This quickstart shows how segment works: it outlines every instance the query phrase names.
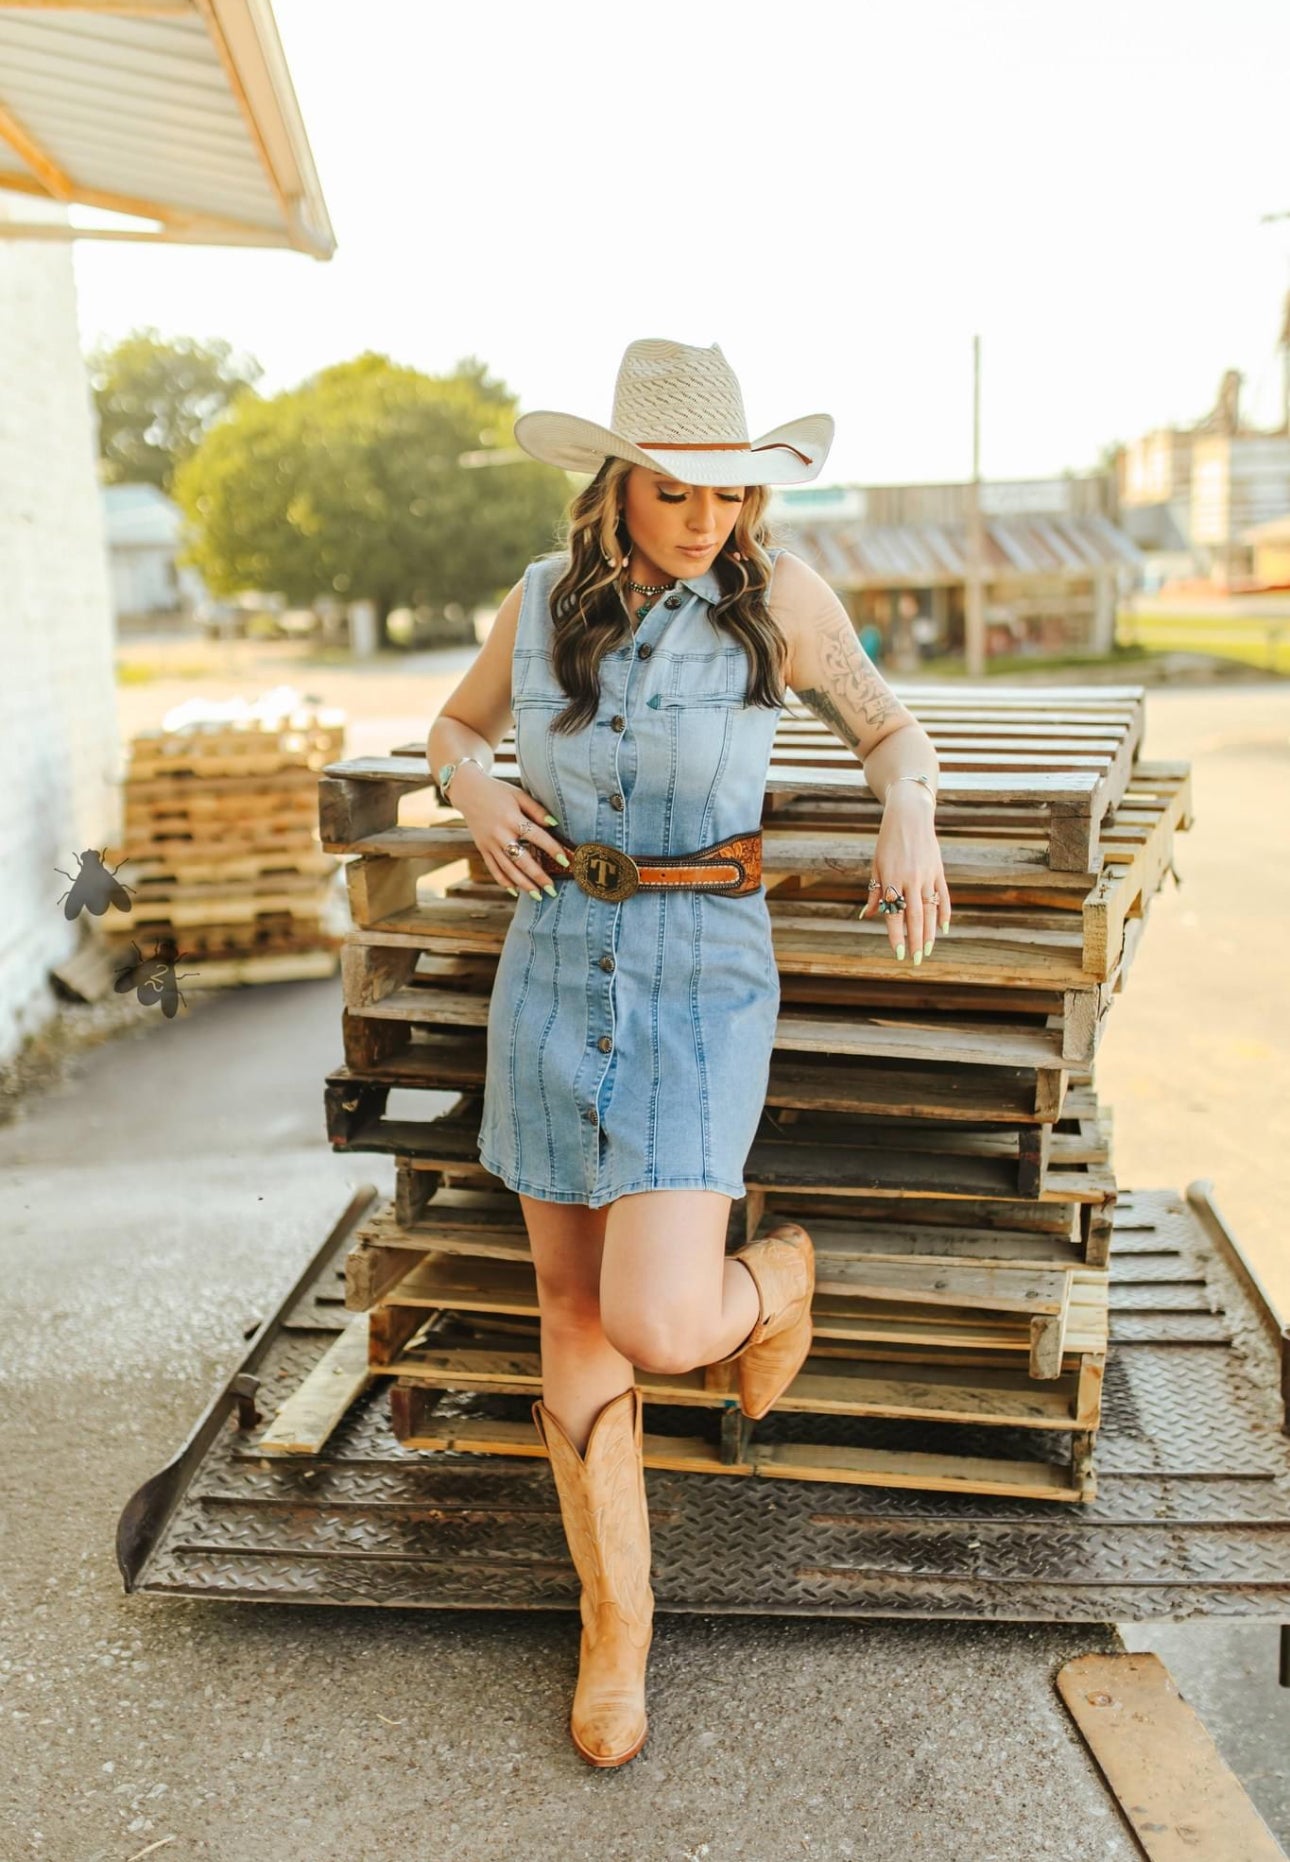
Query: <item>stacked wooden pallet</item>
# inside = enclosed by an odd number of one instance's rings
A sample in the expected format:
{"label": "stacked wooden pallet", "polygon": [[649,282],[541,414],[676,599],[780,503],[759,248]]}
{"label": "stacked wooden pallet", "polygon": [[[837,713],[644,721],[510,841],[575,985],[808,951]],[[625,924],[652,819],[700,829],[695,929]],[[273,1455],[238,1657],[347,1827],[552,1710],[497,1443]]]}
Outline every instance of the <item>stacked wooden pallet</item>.
{"label": "stacked wooden pallet", "polygon": [[174,948],[203,987],[334,974],[346,916],[336,890],[338,861],[321,847],[317,827],[318,772],[344,750],[343,714],[303,705],[283,710],[245,708],[242,715],[187,716],[169,728],[139,733],[131,740],[125,785],[123,841],[106,855],[132,893],[130,911],[113,911],[103,923],[117,952],[133,946],[143,954]]}
{"label": "stacked wooden pallet", "polygon": [[[936,823],[954,904],[953,928],[921,966],[895,961],[882,920],[859,920],[881,811],[852,755],[796,704],[785,709],[772,755],[764,820],[764,868],[782,1004],[764,1114],[744,1171],[749,1194],[731,1208],[731,1247],[782,1218],[801,1220],[815,1239],[819,1269],[812,1358],[772,1415],[753,1427],[737,1411],[729,1366],[676,1378],[642,1377],[649,1464],[788,1478],[857,1481],[1074,1501],[1094,1497],[1093,1450],[1107,1342],[1107,1259],[1115,1195],[1107,1111],[1098,1105],[1092,1069],[1106,1015],[1136,953],[1150,902],[1172,865],[1174,833],[1191,822],[1187,766],[1141,762],[1142,688],[1046,691],[897,687],[935,741],[942,773]],[[427,784],[421,745],[328,767],[320,789],[324,846],[353,856],[346,872],[355,927],[343,949],[345,1063],[327,1080],[328,1129],[334,1148],[394,1154],[397,1200],[363,1228],[348,1268],[346,1303],[365,1314],[368,1372],[392,1377],[392,1416],[401,1440],[418,1447],[541,1453],[521,1402],[539,1391],[536,1292],[518,1200],[478,1164],[477,1146],[491,981],[512,908],[451,811],[417,827],[399,823],[400,802]],[[494,773],[518,781],[509,742],[500,748]]]}

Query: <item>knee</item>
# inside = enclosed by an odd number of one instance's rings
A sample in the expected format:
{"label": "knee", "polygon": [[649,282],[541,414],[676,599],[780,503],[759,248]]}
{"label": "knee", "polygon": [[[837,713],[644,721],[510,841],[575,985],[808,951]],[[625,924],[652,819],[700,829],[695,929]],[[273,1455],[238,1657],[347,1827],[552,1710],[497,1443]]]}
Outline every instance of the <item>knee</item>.
{"label": "knee", "polygon": [[596,1290],[569,1284],[556,1286],[539,1282],[539,1311],[543,1330],[573,1337],[601,1335],[602,1329],[599,1300]]}
{"label": "knee", "polygon": [[634,1313],[629,1315],[610,1315],[605,1321],[606,1335],[614,1347],[638,1369],[658,1375],[681,1375],[705,1362],[703,1343],[679,1315]]}

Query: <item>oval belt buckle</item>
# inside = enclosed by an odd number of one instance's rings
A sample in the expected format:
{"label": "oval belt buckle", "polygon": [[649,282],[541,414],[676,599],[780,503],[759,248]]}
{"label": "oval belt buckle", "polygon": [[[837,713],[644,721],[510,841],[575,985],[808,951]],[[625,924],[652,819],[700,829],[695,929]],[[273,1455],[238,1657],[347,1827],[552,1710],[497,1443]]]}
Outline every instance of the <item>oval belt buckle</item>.
{"label": "oval belt buckle", "polygon": [[582,843],[573,849],[571,860],[572,875],[583,890],[591,896],[609,902],[616,902],[631,896],[640,886],[639,868],[629,854],[606,843]]}

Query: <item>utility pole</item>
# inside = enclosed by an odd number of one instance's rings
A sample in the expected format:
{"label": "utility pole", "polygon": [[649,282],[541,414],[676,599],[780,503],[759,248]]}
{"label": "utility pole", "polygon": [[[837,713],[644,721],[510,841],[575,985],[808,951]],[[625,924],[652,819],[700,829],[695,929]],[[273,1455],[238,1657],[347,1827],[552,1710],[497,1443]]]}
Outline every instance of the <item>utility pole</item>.
{"label": "utility pole", "polygon": [[969,678],[983,678],[985,665],[984,586],[984,540],[980,491],[980,337],[978,333],[973,338],[973,468],[969,504],[969,528],[965,586],[965,670]]}

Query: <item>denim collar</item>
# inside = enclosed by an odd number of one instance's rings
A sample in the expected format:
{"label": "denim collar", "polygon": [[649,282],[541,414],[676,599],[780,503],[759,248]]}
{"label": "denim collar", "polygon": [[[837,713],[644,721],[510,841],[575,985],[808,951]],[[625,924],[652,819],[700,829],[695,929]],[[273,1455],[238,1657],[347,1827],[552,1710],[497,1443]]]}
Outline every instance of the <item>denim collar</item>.
{"label": "denim collar", "polygon": [[713,605],[720,599],[721,589],[718,577],[712,568],[689,578],[679,578],[680,584]]}

